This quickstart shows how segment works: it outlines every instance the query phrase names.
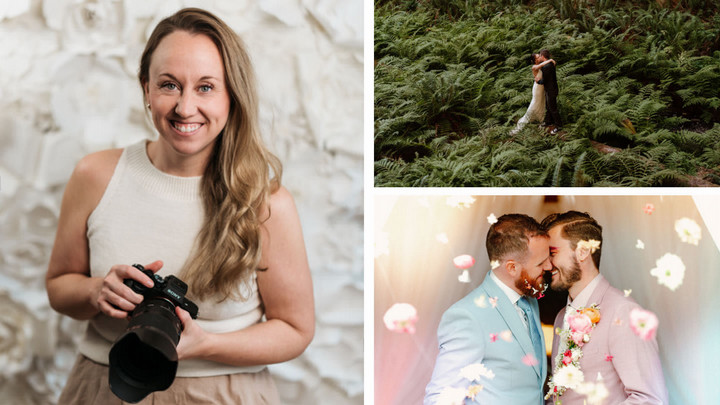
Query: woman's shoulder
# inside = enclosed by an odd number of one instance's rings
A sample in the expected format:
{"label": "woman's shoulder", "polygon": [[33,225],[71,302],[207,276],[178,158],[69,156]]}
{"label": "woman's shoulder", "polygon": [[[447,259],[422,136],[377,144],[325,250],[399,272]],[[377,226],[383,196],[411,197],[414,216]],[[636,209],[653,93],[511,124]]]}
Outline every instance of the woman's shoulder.
{"label": "woman's shoulder", "polygon": [[124,149],[110,149],[92,153],[82,158],[76,165],[67,186],[66,193],[72,193],[77,197],[81,197],[83,201],[93,207],[97,205],[105,191],[111,179]]}

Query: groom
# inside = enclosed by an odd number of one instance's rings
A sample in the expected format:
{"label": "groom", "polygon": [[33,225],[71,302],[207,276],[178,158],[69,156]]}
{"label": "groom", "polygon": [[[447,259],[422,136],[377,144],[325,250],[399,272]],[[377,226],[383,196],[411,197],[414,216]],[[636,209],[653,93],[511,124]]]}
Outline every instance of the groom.
{"label": "groom", "polygon": [[[542,74],[542,78],[537,81],[538,84],[544,85],[546,101],[546,113],[544,126],[555,125],[551,132],[553,135],[562,130],[562,122],[558,111],[557,98],[559,92],[556,75],[556,70],[555,63],[548,63],[541,68]],[[544,48],[536,56],[536,63],[538,64],[551,59],[550,51]]]}
{"label": "groom", "polygon": [[438,330],[439,350],[431,380],[426,388],[424,405],[432,405],[441,401],[447,402],[449,395],[459,395],[462,399],[454,397],[456,403],[471,404],[542,405],[542,388],[547,372],[545,347],[536,297],[544,290],[543,273],[550,270],[548,233],[532,218],[521,214],[502,215],[490,228],[486,238],[486,249],[493,268],[480,286],[452,306],[443,314]]}
{"label": "groom", "polygon": [[[602,228],[590,215],[575,211],[570,211],[560,214],[552,214],[541,221],[550,236],[550,253],[553,266],[551,288],[555,290],[567,290],[569,294],[567,306],[555,318],[553,346],[551,361],[554,376],[563,374],[556,366],[571,363],[572,353],[568,349],[568,340],[558,335],[558,329],[567,329],[576,311],[597,304],[599,319],[595,327],[590,330],[587,341],[580,348],[582,355],[579,360],[579,367],[585,382],[596,382],[601,377],[608,394],[603,404],[668,404],[668,397],[658,352],[658,345],[654,337],[645,340],[636,335],[630,327],[630,312],[641,307],[636,302],[614,287],[598,272],[602,247]],[[583,404],[586,397],[568,388],[558,399],[565,405]],[[553,404],[554,397],[551,392],[547,404]]]}

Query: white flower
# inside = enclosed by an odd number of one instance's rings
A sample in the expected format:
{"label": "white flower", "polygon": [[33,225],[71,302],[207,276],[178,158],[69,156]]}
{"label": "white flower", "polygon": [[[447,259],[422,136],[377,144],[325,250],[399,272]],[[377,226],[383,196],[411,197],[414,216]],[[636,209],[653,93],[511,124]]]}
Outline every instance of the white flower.
{"label": "white flower", "polygon": [[587,397],[586,401],[587,405],[602,405],[605,399],[608,397],[609,393],[607,389],[604,384],[602,377],[600,373],[598,373],[598,377],[596,382],[584,382],[578,385],[578,387],[574,390],[578,393]]}
{"label": "white flower", "polygon": [[471,281],[469,277],[469,271],[467,270],[463,270],[463,273],[459,276],[458,277],[459,282],[464,283],[468,283]]}
{"label": "white flower", "polygon": [[468,208],[475,202],[475,198],[468,196],[450,196],[446,198],[446,204],[453,207],[458,208]]}
{"label": "white flower", "polygon": [[493,371],[486,368],[483,364],[479,363],[475,363],[464,367],[460,371],[459,376],[467,379],[471,381],[471,382],[480,380],[482,376],[489,379],[494,379],[495,375]]}
{"label": "white flower", "polygon": [[488,298],[484,294],[480,296],[475,298],[474,301],[475,305],[479,307],[480,308],[486,308],[487,306],[487,304],[486,299]]}
{"label": "white flower", "polygon": [[445,387],[440,393],[436,401],[436,405],[464,405],[464,401],[467,395],[467,391],[465,389],[449,387]]}
{"label": "white flower", "polygon": [[411,304],[405,303],[395,303],[386,312],[383,318],[384,323],[387,328],[393,332],[415,334],[415,324],[418,320],[417,311]]}
{"label": "white flower", "polygon": [[674,254],[667,253],[656,261],[656,267],[650,270],[650,274],[658,278],[658,283],[666,286],[673,291],[674,291],[682,284],[685,272],[685,266],[680,257]]}
{"label": "white flower", "polygon": [[488,223],[491,225],[497,223],[498,221],[497,217],[493,214],[495,213],[491,213],[487,218]]}
{"label": "white flower", "polygon": [[490,262],[491,269],[494,269],[500,266],[500,264],[498,260],[494,260]]}
{"label": "white flower", "polygon": [[512,332],[509,330],[504,330],[499,335],[501,339],[507,342],[512,342]]}
{"label": "white flower", "polygon": [[7,18],[12,18],[20,15],[26,12],[30,9],[31,4],[31,0],[14,0],[12,1],[8,1],[0,2],[0,20]]}
{"label": "white flower", "polygon": [[642,240],[638,239],[635,247],[638,249],[644,249],[645,247],[645,245]]}
{"label": "white flower", "polygon": [[17,373],[23,372],[29,369],[33,356],[32,348],[33,326],[33,317],[24,306],[13,300],[7,292],[0,291],[0,334],[0,368],[0,377],[8,378]]}
{"label": "white flower", "polygon": [[436,240],[441,243],[443,244],[447,244],[450,242],[446,233],[440,233],[436,235]]}
{"label": "white flower", "polygon": [[699,241],[701,238],[701,229],[699,225],[694,220],[684,217],[675,222],[675,230],[682,241],[687,243],[692,244],[697,246]]}
{"label": "white flower", "polygon": [[107,0],[102,0],[91,2],[80,2],[73,0],[44,0],[43,5],[43,12],[47,25],[51,28],[63,32],[63,46],[74,54],[87,54],[96,53],[104,55],[124,55],[124,46],[127,41],[122,37],[123,18],[122,2]]}
{"label": "white flower", "polygon": [[631,292],[632,294],[632,289],[625,289],[624,292],[624,296],[626,297],[630,296]]}
{"label": "white flower", "polygon": [[560,368],[560,370],[553,376],[553,380],[556,386],[563,387],[571,389],[575,389],[578,385],[584,381],[584,376],[581,370],[577,367],[571,364]]}

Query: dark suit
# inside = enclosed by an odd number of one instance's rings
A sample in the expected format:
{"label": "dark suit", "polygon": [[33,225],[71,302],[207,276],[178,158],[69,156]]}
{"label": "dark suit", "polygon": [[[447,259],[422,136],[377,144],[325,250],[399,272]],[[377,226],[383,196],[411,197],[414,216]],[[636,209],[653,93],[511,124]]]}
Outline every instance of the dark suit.
{"label": "dark suit", "polygon": [[558,111],[557,102],[557,97],[559,92],[557,83],[556,72],[556,68],[554,63],[548,63],[541,68],[542,74],[542,78],[537,84],[543,84],[545,88],[546,108],[545,124],[549,125],[552,124],[559,128],[562,128],[562,122]]}

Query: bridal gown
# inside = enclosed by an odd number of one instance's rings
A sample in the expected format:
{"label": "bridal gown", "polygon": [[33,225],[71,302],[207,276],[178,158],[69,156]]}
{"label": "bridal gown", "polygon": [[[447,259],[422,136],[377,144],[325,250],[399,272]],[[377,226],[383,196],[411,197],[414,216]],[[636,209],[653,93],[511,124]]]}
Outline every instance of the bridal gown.
{"label": "bridal gown", "polygon": [[[545,112],[545,92],[544,85],[540,85],[534,80],[532,90],[532,100],[524,116],[519,120],[517,125],[513,131],[511,131],[511,135],[513,135],[520,131],[528,122],[538,122],[543,120]],[[542,73],[540,70],[537,77],[538,81],[542,79]]]}

